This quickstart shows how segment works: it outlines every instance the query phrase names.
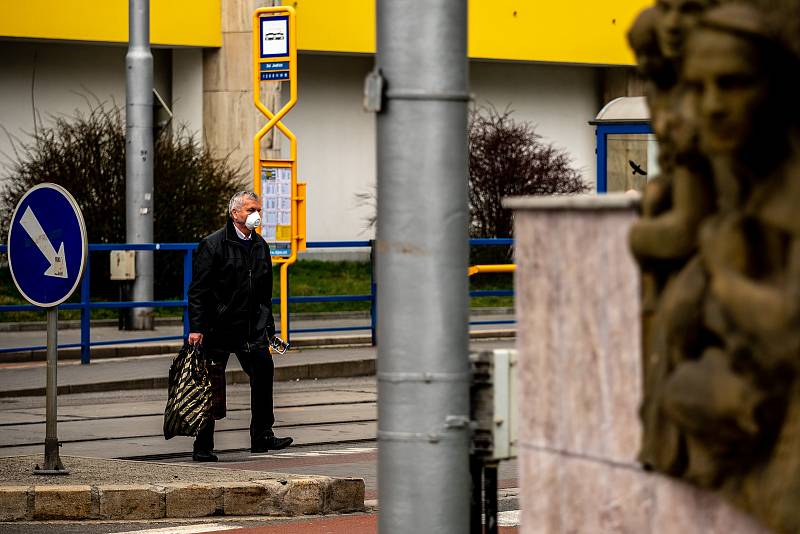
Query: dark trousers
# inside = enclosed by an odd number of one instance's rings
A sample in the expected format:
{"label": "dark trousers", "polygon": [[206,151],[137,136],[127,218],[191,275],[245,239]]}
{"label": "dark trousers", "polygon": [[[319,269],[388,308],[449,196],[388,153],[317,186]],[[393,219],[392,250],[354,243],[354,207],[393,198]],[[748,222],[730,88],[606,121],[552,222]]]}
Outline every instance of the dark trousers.
{"label": "dark trousers", "polygon": [[[240,350],[235,353],[250,382],[251,412],[250,434],[251,444],[259,439],[273,436],[272,427],[274,423],[273,396],[274,363],[268,349],[255,349],[250,351]],[[207,359],[213,394],[212,411],[213,416],[207,425],[200,429],[194,443],[194,450],[211,452],[214,447],[214,420],[223,418],[226,412],[225,379],[225,369],[230,355],[228,351],[205,348],[205,354]]]}

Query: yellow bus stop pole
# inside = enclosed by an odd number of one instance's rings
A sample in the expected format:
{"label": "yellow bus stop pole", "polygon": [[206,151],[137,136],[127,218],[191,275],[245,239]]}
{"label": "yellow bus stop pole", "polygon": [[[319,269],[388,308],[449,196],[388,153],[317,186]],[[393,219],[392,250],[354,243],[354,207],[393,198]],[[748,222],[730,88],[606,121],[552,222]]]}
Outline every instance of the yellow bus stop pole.
{"label": "yellow bus stop pole", "polygon": [[[268,121],[256,134],[253,141],[254,159],[253,179],[255,192],[261,197],[261,172],[264,162],[260,156],[260,146],[262,138],[275,127],[288,138],[290,145],[290,156],[288,160],[266,160],[278,166],[291,168],[291,198],[292,199],[290,253],[288,257],[277,257],[271,260],[275,264],[279,264],[281,338],[289,340],[288,323],[288,267],[296,262],[298,251],[305,248],[305,184],[297,184],[297,137],[280,121],[297,102],[297,60],[296,21],[294,8],[287,6],[256,9],[253,14],[253,96],[256,107],[267,117]],[[262,60],[260,53],[260,20],[263,15],[280,15],[285,14],[288,18],[289,40],[288,52],[290,92],[289,99],[280,110],[274,113],[263,104],[260,99],[261,86],[260,71],[260,64]]]}

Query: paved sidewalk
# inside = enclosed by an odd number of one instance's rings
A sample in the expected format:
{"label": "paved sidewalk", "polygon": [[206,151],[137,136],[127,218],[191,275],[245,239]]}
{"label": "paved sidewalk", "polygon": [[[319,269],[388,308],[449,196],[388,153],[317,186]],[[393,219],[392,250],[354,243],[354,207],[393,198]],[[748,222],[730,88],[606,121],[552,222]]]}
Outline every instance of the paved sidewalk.
{"label": "paved sidewalk", "polygon": [[[58,362],[58,394],[83,393],[105,391],[166,388],[169,370],[174,354],[97,360],[85,366],[76,360]],[[279,381],[302,379],[366,376],[375,373],[376,348],[372,347],[339,347],[322,349],[290,350],[285,355],[274,355],[276,368],[275,379]],[[45,394],[46,362],[0,363],[0,397],[40,396]],[[235,357],[231,357],[226,371],[228,383],[248,383],[248,378]]]}

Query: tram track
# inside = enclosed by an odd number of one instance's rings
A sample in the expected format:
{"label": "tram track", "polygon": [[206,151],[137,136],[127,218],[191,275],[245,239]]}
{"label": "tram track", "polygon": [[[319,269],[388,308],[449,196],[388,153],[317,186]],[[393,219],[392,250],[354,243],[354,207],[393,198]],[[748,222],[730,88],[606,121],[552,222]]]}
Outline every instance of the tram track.
{"label": "tram track", "polygon": [[[306,428],[313,429],[319,427],[327,427],[337,425],[343,425],[365,423],[374,423],[378,420],[374,418],[370,419],[363,419],[343,421],[330,421],[284,425],[276,424],[273,429],[289,430],[295,428]],[[162,434],[142,434],[140,435],[132,435],[121,437],[111,437],[84,439],[59,440],[60,445],[99,442],[110,442],[124,440],[155,438],[162,437]],[[29,443],[0,445],[0,450],[4,449],[25,447],[32,446],[44,446],[44,441]],[[229,432],[237,432],[249,429],[244,427],[242,428],[236,428],[220,429],[215,432],[217,434]]]}
{"label": "tram track", "polygon": [[[122,392],[112,395],[90,394],[66,397],[59,403],[58,434],[61,455],[157,461],[179,461],[190,456],[192,437],[180,437],[166,441],[162,435],[164,391],[148,390],[137,392]],[[348,443],[375,439],[377,431],[377,400],[372,378],[283,384],[275,388],[275,433],[294,437],[296,447]],[[0,456],[39,454],[43,448],[46,423],[42,399],[0,400]],[[246,451],[249,445],[250,403],[249,387],[233,386],[228,388],[227,417],[218,422],[215,437],[216,451],[238,455]]]}
{"label": "tram track", "polygon": [[[361,405],[375,404],[375,400],[366,400],[362,401],[348,401],[283,405],[275,408],[276,412],[281,410],[303,408],[310,408],[328,406]],[[73,416],[69,418],[58,419],[58,424],[66,424],[76,422],[85,422],[109,420],[116,420],[121,418],[118,416]],[[4,423],[0,422],[0,428],[44,424],[47,422],[43,419],[35,421],[12,422]],[[163,412],[150,412],[148,413],[133,414],[123,417],[129,419],[162,416]],[[232,408],[227,410],[228,413],[245,412],[249,412],[251,408]],[[5,447],[1,443],[0,448]]]}

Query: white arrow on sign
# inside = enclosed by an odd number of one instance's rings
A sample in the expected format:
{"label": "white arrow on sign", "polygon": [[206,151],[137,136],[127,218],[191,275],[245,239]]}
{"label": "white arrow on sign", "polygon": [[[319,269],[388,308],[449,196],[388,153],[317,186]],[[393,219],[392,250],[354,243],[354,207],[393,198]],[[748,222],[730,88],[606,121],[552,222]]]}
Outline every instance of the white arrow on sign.
{"label": "white arrow on sign", "polygon": [[26,231],[30,237],[50,264],[49,268],[44,272],[45,276],[64,278],[68,278],[66,263],[64,253],[64,244],[62,241],[57,253],[42,228],[40,223],[28,205],[20,220],[20,224]]}

